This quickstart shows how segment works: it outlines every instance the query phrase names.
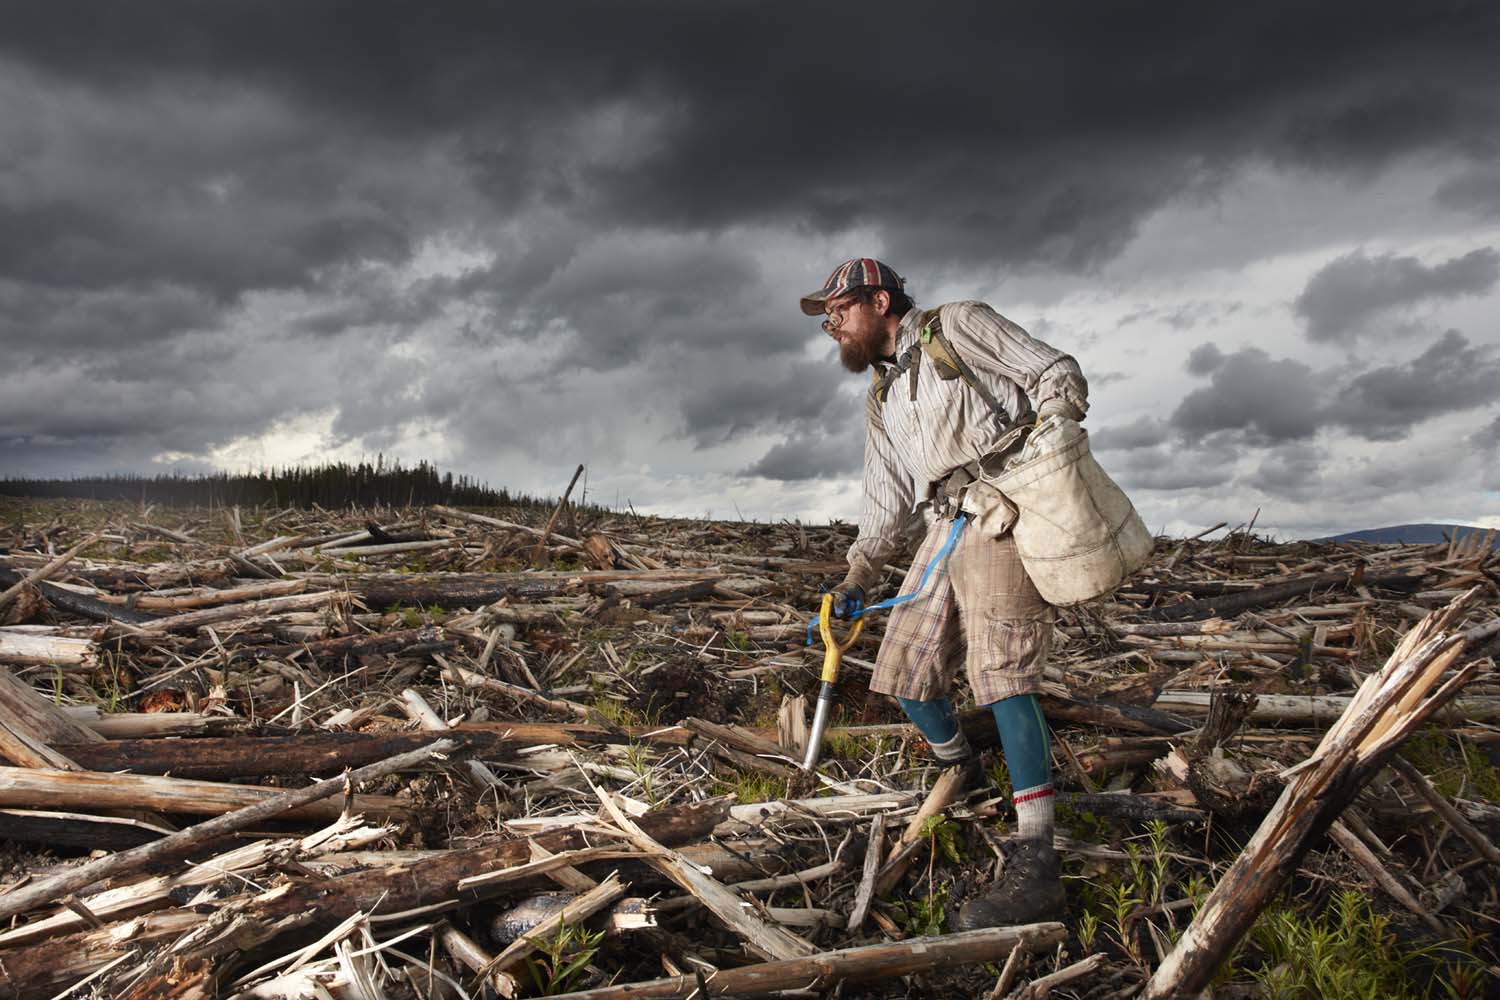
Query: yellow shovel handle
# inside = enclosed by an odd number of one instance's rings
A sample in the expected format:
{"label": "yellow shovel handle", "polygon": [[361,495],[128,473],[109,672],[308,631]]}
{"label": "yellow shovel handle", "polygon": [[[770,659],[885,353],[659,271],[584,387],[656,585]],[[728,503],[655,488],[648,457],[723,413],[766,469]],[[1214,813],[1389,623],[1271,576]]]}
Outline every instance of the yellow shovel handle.
{"label": "yellow shovel handle", "polygon": [[825,645],[825,655],[824,664],[820,680],[825,683],[833,683],[837,680],[843,652],[850,648],[860,634],[864,625],[863,617],[857,619],[841,644],[835,639],[832,628],[832,614],[834,595],[826,592],[822,598],[819,620],[820,631]]}

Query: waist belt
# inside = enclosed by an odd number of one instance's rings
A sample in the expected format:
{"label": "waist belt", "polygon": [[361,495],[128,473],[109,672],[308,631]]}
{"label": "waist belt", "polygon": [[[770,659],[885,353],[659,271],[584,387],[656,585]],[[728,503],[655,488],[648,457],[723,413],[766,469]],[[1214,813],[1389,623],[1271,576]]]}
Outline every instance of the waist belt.
{"label": "waist belt", "polygon": [[930,485],[929,492],[935,514],[946,519],[956,518],[961,512],[964,495],[971,485],[982,478],[992,478],[999,472],[1004,460],[1021,446],[1034,426],[1034,414],[1028,414],[1004,434],[993,451],[956,468]]}

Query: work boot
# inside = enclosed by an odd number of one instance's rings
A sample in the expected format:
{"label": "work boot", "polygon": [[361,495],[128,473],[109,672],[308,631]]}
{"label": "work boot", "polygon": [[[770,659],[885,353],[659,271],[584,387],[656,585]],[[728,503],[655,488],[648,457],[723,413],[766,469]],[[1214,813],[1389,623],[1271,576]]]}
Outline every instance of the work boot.
{"label": "work boot", "polygon": [[963,931],[1062,919],[1065,911],[1065,895],[1061,884],[1057,854],[1050,843],[1039,840],[1022,840],[1007,852],[1001,878],[983,894],[964,903],[958,913],[954,928]]}

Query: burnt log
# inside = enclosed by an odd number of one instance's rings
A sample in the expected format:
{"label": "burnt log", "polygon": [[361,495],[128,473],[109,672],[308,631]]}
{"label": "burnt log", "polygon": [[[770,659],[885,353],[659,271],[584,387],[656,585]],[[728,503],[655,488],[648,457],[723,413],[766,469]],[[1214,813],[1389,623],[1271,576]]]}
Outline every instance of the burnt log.
{"label": "burnt log", "polygon": [[[434,739],[430,733],[315,733],[303,735],[217,738],[123,739],[62,748],[76,764],[90,771],[119,771],[143,775],[171,775],[179,778],[218,781],[267,775],[316,775],[336,773],[346,767],[356,768],[428,745]],[[451,738],[464,750],[493,758],[510,758],[512,749],[523,745],[492,731],[453,732]]]}
{"label": "burnt log", "polygon": [[1151,621],[1182,621],[1216,617],[1231,618],[1247,610],[1307,597],[1320,591],[1348,589],[1362,584],[1369,587],[1411,593],[1420,589],[1426,574],[1420,571],[1399,570],[1372,574],[1326,573],[1292,581],[1169,604],[1146,611],[1143,616]]}

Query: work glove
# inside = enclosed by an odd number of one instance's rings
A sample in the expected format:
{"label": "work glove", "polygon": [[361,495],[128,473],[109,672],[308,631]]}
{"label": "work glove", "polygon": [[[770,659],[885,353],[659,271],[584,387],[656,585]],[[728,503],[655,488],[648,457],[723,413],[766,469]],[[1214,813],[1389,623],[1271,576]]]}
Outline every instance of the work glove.
{"label": "work glove", "polygon": [[840,620],[850,619],[864,609],[865,592],[861,586],[842,586],[831,589],[834,596],[832,611],[834,618]]}

